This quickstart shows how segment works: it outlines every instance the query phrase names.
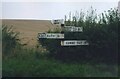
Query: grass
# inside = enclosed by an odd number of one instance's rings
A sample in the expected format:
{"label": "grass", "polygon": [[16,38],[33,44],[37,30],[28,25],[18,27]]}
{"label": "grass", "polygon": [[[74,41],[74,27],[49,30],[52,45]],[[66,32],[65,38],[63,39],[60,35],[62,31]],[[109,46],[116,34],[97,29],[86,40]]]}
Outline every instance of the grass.
{"label": "grass", "polygon": [[[117,76],[117,66],[115,65],[97,64],[93,65],[89,64],[73,63],[65,63],[55,60],[56,59],[47,58],[43,56],[36,57],[36,54],[34,50],[32,49],[23,49],[22,51],[18,50],[17,54],[16,54],[9,56],[3,58],[3,77],[113,77]],[[40,52],[39,53],[40,55]]]}

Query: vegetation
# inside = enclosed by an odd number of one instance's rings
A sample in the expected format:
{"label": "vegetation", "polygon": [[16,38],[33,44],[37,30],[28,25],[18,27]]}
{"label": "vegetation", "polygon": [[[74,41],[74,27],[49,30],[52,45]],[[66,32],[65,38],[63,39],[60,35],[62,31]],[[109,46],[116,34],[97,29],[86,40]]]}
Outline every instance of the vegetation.
{"label": "vegetation", "polygon": [[16,46],[18,46],[20,44],[19,41],[18,34],[20,33],[13,32],[12,26],[8,27],[6,25],[2,25],[2,46],[3,50],[2,51],[4,56],[4,54],[8,54],[12,52],[13,53]]}
{"label": "vegetation", "polygon": [[[69,25],[70,23],[74,25],[74,23],[76,27],[82,26],[84,29],[82,33],[71,33],[65,32],[66,39],[85,39],[91,44],[88,46],[68,47],[61,47],[60,45],[60,41],[62,40],[56,40],[50,39],[52,40],[44,39],[45,40],[40,39],[40,43],[43,47],[36,45],[36,48],[30,49],[32,48],[25,48],[20,44],[20,40],[18,36],[19,34],[15,32],[13,32],[13,28],[5,25],[2,25],[2,39],[3,58],[2,71],[3,77],[114,77],[118,76],[117,73],[118,71],[117,66],[114,62],[116,61],[117,51],[117,45],[119,41],[117,41],[118,37],[118,31],[117,31],[120,21],[119,15],[117,14],[117,10],[109,10],[108,13],[102,14],[99,19],[94,15],[94,11],[92,11],[93,13],[85,17],[85,16],[81,11],[80,15],[82,16],[77,19],[76,18],[78,17],[72,16],[75,18],[71,21],[69,18],[68,22],[66,19],[66,25]],[[56,30],[52,31],[53,33],[61,31],[58,29]],[[46,51],[41,50],[44,46],[48,51],[44,50]],[[107,64],[105,63],[108,62]]]}
{"label": "vegetation", "polygon": [[[99,64],[93,65],[89,64],[73,63],[63,63],[59,61],[57,61],[53,59],[49,59],[41,58],[37,59],[34,54],[35,53],[28,51],[30,52],[23,52],[25,53],[16,57],[12,57],[11,59],[11,57],[3,60],[3,77],[116,77],[117,75],[117,70],[116,65],[112,66],[114,65]],[[28,54],[25,54],[26,53]]]}
{"label": "vegetation", "polygon": [[[93,9],[91,8],[92,10],[87,13],[87,15],[84,15],[86,14],[82,12],[80,13],[76,12],[74,16],[72,17],[73,19],[71,20],[71,12],[69,16],[70,16],[68,20],[66,20],[67,17],[65,16],[65,25],[73,25],[77,27],[83,27],[83,31],[82,33],[64,32],[65,35],[65,39],[63,40],[87,40],[89,43],[89,45],[87,46],[67,47],[63,47],[60,45],[60,41],[62,40],[46,39],[40,39],[40,43],[50,51],[50,56],[52,56],[56,58],[57,59],[69,62],[74,61],[87,62],[85,61],[90,62],[95,64],[96,63],[106,63],[111,64],[116,63],[117,65],[118,55],[118,26],[120,26],[120,15],[119,15],[117,10],[115,9],[108,10],[108,12],[103,13],[99,16],[97,16],[97,15]],[[80,14],[80,17],[77,16],[77,14]],[[53,32],[55,31],[50,31]]]}

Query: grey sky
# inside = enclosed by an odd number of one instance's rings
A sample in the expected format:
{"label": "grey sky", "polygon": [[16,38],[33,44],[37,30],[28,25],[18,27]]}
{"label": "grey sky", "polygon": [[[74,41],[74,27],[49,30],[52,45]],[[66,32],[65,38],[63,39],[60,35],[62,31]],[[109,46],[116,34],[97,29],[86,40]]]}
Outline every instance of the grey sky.
{"label": "grey sky", "polygon": [[5,19],[55,19],[64,18],[64,15],[68,14],[66,15],[68,15],[71,10],[71,12],[80,11],[82,8],[82,10],[86,12],[86,11],[90,9],[90,5],[91,6],[95,9],[97,9],[97,13],[100,14],[100,13],[105,11],[111,8],[114,8],[118,6],[118,1],[114,2],[3,2],[2,5],[2,18]]}
{"label": "grey sky", "polygon": [[119,13],[120,11],[120,2],[119,0],[118,7]]}
{"label": "grey sky", "polygon": [[2,0],[2,2],[118,2],[120,0]]}

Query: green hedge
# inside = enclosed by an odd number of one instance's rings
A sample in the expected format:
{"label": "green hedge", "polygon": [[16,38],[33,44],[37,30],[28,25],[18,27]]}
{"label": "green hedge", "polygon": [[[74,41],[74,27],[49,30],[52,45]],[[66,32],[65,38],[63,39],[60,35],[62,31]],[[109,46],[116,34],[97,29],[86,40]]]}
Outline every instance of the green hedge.
{"label": "green hedge", "polygon": [[[90,63],[90,61],[94,63],[96,62],[99,63],[97,62],[117,63],[118,51],[118,41],[119,43],[118,36],[118,26],[120,26],[120,16],[118,12],[119,11],[115,9],[111,9],[104,13],[103,13],[99,16],[94,12],[96,11],[92,9],[91,12],[90,10],[86,16],[85,13],[81,12],[80,15],[80,17],[73,16],[73,20],[68,19],[67,21],[65,17],[65,25],[75,25],[77,27],[82,26],[83,28],[83,32],[81,33],[76,33],[64,32],[65,36],[65,39],[62,40],[79,40],[86,39],[89,43],[89,45],[87,46],[82,46],[66,47],[62,47],[60,44],[60,42],[61,40],[51,39],[39,39],[40,44],[42,44],[42,46],[46,47],[50,52],[49,56],[52,56],[58,59],[65,61],[80,61],[84,62],[89,61]],[[48,32],[53,32],[55,33],[57,31],[50,31]],[[61,32],[59,31],[58,31],[59,33]]]}

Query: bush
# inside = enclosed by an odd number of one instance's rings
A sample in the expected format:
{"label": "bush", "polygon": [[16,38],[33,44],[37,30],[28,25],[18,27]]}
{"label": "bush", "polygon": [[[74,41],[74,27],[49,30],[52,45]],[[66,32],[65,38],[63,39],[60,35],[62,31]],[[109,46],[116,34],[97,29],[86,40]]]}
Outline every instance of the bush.
{"label": "bush", "polygon": [[3,55],[6,54],[8,54],[14,51],[15,47],[20,44],[19,41],[20,41],[18,37],[18,34],[20,33],[13,32],[13,30],[12,26],[10,26],[2,25],[2,49]]}
{"label": "bush", "polygon": [[[119,15],[117,10],[115,9],[108,10],[108,12],[102,13],[101,16],[96,16],[98,15],[94,12],[96,11],[92,9],[86,16],[85,13],[81,12],[80,15],[80,17],[73,16],[73,20],[71,22],[71,19],[68,19],[68,21],[66,21],[66,15],[65,18],[65,25],[76,25],[74,26],[78,27],[82,26],[84,29],[82,33],[75,33],[65,32],[65,39],[62,40],[80,40],[84,39],[88,41],[89,43],[89,45],[88,46],[84,46],[64,47],[61,46],[60,43],[61,40],[51,39],[41,39],[38,41],[50,51],[50,56],[52,56],[58,59],[66,61],[79,61],[83,62],[87,61],[95,63],[95,62],[99,63],[97,62],[113,63],[117,63],[118,47],[118,26],[120,26],[120,15]],[[56,33],[57,32],[51,31],[48,32],[52,32]]]}

